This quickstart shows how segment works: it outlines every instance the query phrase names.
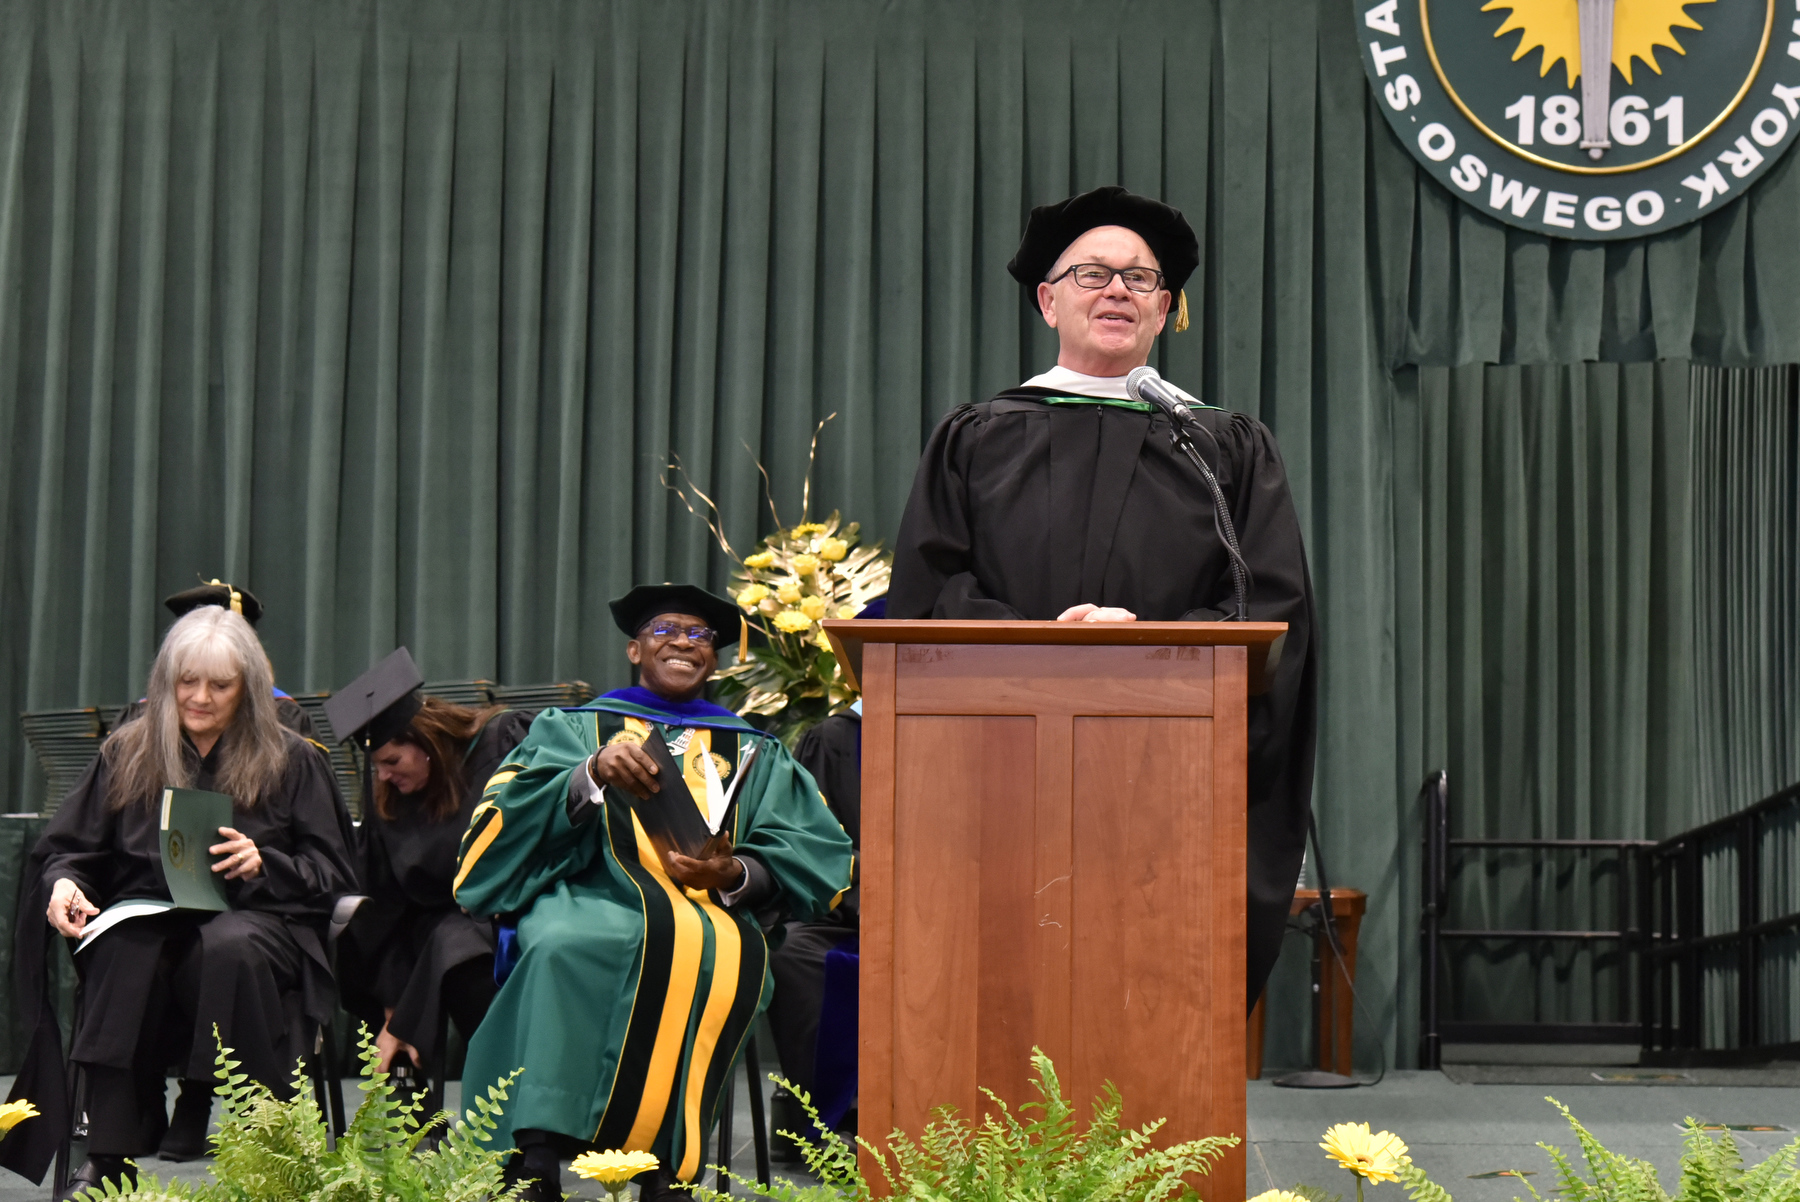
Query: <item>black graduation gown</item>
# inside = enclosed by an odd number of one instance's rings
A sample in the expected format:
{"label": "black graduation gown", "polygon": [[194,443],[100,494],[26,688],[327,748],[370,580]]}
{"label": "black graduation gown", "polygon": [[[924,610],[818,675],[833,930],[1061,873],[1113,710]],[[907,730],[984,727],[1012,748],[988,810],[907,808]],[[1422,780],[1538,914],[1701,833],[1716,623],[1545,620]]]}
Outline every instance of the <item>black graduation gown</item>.
{"label": "black graduation gown", "polygon": [[[1081,602],[1131,609],[1142,620],[1220,620],[1235,610],[1229,559],[1215,528],[1210,493],[1194,467],[1170,442],[1167,418],[1116,404],[1049,403],[1056,391],[1022,387],[954,410],[939,423],[924,450],[898,537],[887,606],[889,618],[1049,620]],[[1266,427],[1244,414],[1206,408],[1195,413],[1206,434],[1195,441],[1221,485],[1254,583],[1247,603],[1250,620],[1287,622],[1289,629],[1269,692],[1249,700],[1247,987],[1253,1003],[1276,959],[1301,864],[1309,814],[1316,732],[1316,620],[1301,533],[1276,442]]]}
{"label": "black graduation gown", "polygon": [[[132,1068],[140,1035],[152,1037],[144,1018],[162,1005],[155,988],[163,934],[176,939],[198,928],[203,950],[198,1002],[180,1071],[184,1077],[213,1078],[215,1022],[247,1072],[284,1091],[304,1034],[292,1020],[300,1014],[318,1024],[328,1020],[336,1002],[324,941],[334,897],[354,888],[353,831],[327,757],[317,745],[289,734],[287,765],[276,791],[249,809],[234,805],[234,823],[260,850],[264,868],[256,878],[226,883],[233,911],[203,918],[184,914],[134,919],[103,935],[76,961],[84,976],[82,1017],[70,1051],[77,1061],[123,1069]],[[10,1099],[30,1098],[43,1113],[0,1145],[0,1164],[36,1181],[42,1179],[67,1123],[66,1072],[46,961],[51,930],[44,916],[54,880],[70,877],[98,908],[128,897],[168,899],[159,851],[159,807],[145,801],[117,810],[106,803],[109,768],[99,756],[66,798],[33,851],[23,874],[15,940],[15,978],[21,1017],[33,1036]],[[284,997],[246,986],[245,973],[221,970],[225,959],[209,952],[228,926],[234,958],[264,947],[281,960],[276,975],[293,986]],[[214,789],[219,748],[202,760],[190,745],[187,752],[197,764],[195,788]]]}
{"label": "black graduation gown", "polygon": [[[816,922],[784,922],[779,942],[771,942],[770,971],[776,983],[768,1017],[783,1075],[809,1093],[815,1088],[815,1053],[825,985],[825,959],[830,950],[858,936],[859,862],[853,866],[853,884],[836,909]],[[832,812],[857,849],[860,845],[861,719],[858,713],[847,711],[825,719],[805,732],[795,750],[795,758],[812,776]]]}
{"label": "black graduation gown", "polygon": [[475,959],[488,963],[485,994],[491,998],[491,960],[496,946],[492,923],[469,918],[456,904],[452,893],[460,842],[489,779],[528,732],[533,713],[509,709],[491,719],[470,744],[460,770],[460,809],[441,820],[432,820],[409,806],[409,798],[397,798],[402,809],[393,819],[383,819],[371,809],[361,825],[362,888],[367,897],[339,944],[340,969],[345,980],[345,1006],[378,1032],[387,1006],[395,1010],[388,1029],[428,1059],[435,1054],[441,1014],[449,1003],[441,991],[446,973]]}

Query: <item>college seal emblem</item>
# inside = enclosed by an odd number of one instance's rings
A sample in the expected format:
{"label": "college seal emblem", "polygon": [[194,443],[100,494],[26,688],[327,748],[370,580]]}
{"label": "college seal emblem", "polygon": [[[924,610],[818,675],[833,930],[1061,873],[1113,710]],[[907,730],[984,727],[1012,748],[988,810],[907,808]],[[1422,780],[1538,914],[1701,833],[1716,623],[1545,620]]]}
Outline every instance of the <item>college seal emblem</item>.
{"label": "college seal emblem", "polygon": [[1353,0],[1366,72],[1391,128],[1425,169],[1468,204],[1506,223],[1551,236],[1588,240],[1630,238],[1673,228],[1710,213],[1740,196],[1785,152],[1800,130],[1800,0]]}

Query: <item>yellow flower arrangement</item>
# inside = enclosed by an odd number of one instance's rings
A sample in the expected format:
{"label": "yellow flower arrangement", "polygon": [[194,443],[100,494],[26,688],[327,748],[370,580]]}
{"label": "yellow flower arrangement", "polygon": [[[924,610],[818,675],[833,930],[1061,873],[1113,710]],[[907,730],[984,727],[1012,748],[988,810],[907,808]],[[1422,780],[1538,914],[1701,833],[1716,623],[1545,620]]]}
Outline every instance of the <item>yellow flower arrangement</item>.
{"label": "yellow flower arrangement", "polygon": [[[787,528],[776,514],[777,528],[740,556],[725,533],[723,515],[712,498],[694,485],[678,462],[669,465],[678,480],[663,480],[693,515],[705,521],[719,548],[739,565],[733,573],[733,596],[753,632],[767,641],[740,641],[735,662],[715,673],[719,701],[744,716],[761,715],[772,719],[766,727],[792,747],[808,727],[851,706],[858,697],[819,623],[829,618],[851,618],[887,592],[893,556],[876,545],[859,545],[859,526],[834,512],[822,521],[809,520],[811,459],[802,498],[802,522]],[[815,456],[822,421],[814,432],[812,449]]]}
{"label": "yellow flower arrangement", "polygon": [[1271,1189],[1247,1201],[1250,1202],[1308,1202],[1303,1196],[1292,1192],[1278,1189]]}
{"label": "yellow flower arrangement", "polygon": [[0,1104],[0,1134],[7,1132],[24,1120],[38,1116],[39,1112],[32,1103],[26,1100]]}
{"label": "yellow flower arrangement", "polygon": [[782,633],[799,634],[810,630],[814,621],[800,610],[784,610],[774,616],[774,624]]}
{"label": "yellow flower arrangement", "polygon": [[647,1151],[608,1151],[583,1153],[571,1162],[571,1170],[584,1179],[600,1181],[611,1197],[617,1199],[624,1193],[631,1178],[641,1173],[658,1167],[660,1162],[656,1156]]}

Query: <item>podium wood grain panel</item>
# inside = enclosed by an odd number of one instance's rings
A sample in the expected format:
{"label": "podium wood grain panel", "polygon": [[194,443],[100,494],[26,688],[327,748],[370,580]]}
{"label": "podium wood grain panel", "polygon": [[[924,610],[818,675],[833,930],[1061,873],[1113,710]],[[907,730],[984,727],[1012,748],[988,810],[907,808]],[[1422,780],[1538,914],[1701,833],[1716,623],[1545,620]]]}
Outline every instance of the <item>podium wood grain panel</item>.
{"label": "podium wood grain panel", "polygon": [[[982,622],[881,623],[883,636],[855,646],[864,689],[861,1061],[859,1104],[865,1130],[879,1137],[897,1126],[916,1136],[939,1105],[979,1115],[984,1085],[1014,1104],[1030,1100],[1028,1054],[1034,1043],[1053,1056],[1068,1095],[1084,1108],[1108,1078],[1122,1089],[1131,1123],[1166,1117],[1158,1142],[1245,1132],[1243,1037],[1245,706],[1250,654],[1244,629],[1221,629],[1214,645],[1200,624],[1171,624],[1171,645],[1150,645],[1138,630],[1107,646],[1093,633],[1071,644],[1066,630],[1046,630],[1043,646],[1031,643],[1033,623],[1007,623],[1004,642],[981,644]],[[1242,1147],[1197,1185],[1208,1202],[1239,1202],[1245,1194]],[[848,652],[862,623],[827,626]],[[864,1175],[880,1176],[865,1152]]]}
{"label": "podium wood grain panel", "polygon": [[969,1116],[980,1110],[978,1084],[1006,1090],[1028,1079],[1032,999],[1032,811],[1034,792],[1034,722],[1030,717],[900,717],[896,719],[894,878],[895,925],[894,1106],[899,1114],[919,1114],[949,1103]]}

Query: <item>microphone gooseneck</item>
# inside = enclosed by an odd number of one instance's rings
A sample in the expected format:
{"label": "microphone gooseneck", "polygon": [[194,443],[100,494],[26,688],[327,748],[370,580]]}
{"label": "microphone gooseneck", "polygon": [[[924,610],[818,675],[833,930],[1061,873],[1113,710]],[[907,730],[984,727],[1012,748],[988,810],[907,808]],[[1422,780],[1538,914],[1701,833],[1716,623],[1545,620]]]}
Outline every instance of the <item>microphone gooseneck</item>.
{"label": "microphone gooseneck", "polygon": [[1215,528],[1230,558],[1235,598],[1234,621],[1248,621],[1247,600],[1251,587],[1252,576],[1240,549],[1234,525],[1223,493],[1214,474],[1189,437],[1189,428],[1201,428],[1189,406],[1200,403],[1165,379],[1152,367],[1143,365],[1131,370],[1126,379],[1126,391],[1133,400],[1154,405],[1169,418],[1171,425],[1171,443],[1183,452],[1199,471],[1212,497]]}

